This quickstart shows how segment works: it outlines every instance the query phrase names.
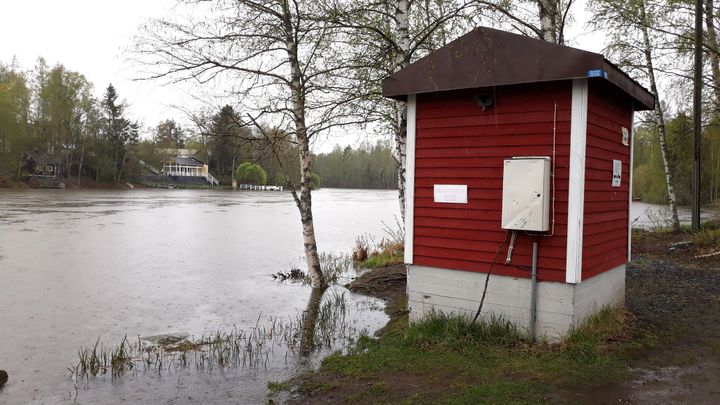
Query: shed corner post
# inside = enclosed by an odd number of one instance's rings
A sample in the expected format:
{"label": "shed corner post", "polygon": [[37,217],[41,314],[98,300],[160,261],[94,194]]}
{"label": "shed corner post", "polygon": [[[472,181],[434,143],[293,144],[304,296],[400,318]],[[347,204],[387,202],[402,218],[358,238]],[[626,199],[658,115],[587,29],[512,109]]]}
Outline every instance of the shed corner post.
{"label": "shed corner post", "polygon": [[630,132],[629,147],[629,157],[628,182],[629,180],[628,189],[628,226],[627,231],[628,235],[627,248],[627,261],[630,262],[632,258],[632,224],[633,220],[632,215],[633,188],[634,144],[635,137],[634,122],[635,109],[633,104],[631,108],[631,116],[629,134]]}
{"label": "shed corner post", "polygon": [[588,102],[588,78],[572,80],[572,95],[570,141],[569,171],[567,249],[566,264],[566,282],[573,284],[580,283],[582,272],[584,206],[585,188],[585,174]]}
{"label": "shed corner post", "polygon": [[405,235],[404,258],[405,264],[413,264],[414,226],[415,164],[416,125],[417,96],[414,94],[408,95],[407,107],[406,161],[405,184]]}

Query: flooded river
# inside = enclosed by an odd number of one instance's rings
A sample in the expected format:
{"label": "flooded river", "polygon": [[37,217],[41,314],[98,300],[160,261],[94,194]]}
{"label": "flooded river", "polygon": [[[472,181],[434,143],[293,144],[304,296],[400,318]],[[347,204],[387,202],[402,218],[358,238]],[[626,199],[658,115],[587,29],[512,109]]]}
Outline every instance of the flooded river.
{"label": "flooded river", "polygon": [[[29,190],[25,191],[0,191],[0,368],[9,372],[10,380],[0,394],[0,403],[120,403],[265,403],[268,381],[286,379],[301,368],[285,355],[252,369],[237,367],[198,372],[189,368],[172,373],[137,372],[112,381],[109,375],[83,382],[72,380],[68,367],[78,362],[78,347],[94,345],[99,336],[102,342],[118,344],[124,335],[131,337],[175,333],[199,336],[217,330],[247,329],[273,318],[292,322],[305,309],[311,291],[304,285],[275,282],[269,274],[303,264],[299,214],[289,194],[276,192],[242,192],[187,190],[77,191],[62,190]],[[327,190],[313,192],[315,220],[319,249],[325,252],[349,252],[359,234],[370,234],[379,239],[384,235],[382,222],[393,225],[398,214],[397,191]],[[345,297],[352,330],[371,333],[387,321],[379,301],[348,292],[337,286],[327,293]]]}
{"label": "flooded river", "polygon": [[[214,331],[248,330],[259,324],[295,322],[305,309],[311,292],[307,286],[273,281],[269,274],[303,265],[299,215],[289,193],[182,190],[84,191],[58,190],[0,191],[0,368],[9,371],[10,381],[0,393],[0,403],[265,403],[268,383],[288,378],[338,347],[329,347],[306,362],[299,362],[281,345],[272,342],[260,367],[231,367],[207,369],[169,367],[166,371],[137,370],[115,379],[107,375],[74,381],[68,368],[77,363],[79,347],[92,347],[98,338],[106,344],[117,345],[123,337],[180,334],[198,337]],[[358,235],[371,234],[377,239],[384,237],[383,222],[392,226],[399,212],[396,191],[323,190],[313,193],[318,246],[324,252],[349,253]],[[325,295],[344,298],[349,334],[371,333],[387,321],[380,301],[357,295],[335,286]],[[634,202],[632,212],[634,226],[655,227],[664,214],[662,207]]]}

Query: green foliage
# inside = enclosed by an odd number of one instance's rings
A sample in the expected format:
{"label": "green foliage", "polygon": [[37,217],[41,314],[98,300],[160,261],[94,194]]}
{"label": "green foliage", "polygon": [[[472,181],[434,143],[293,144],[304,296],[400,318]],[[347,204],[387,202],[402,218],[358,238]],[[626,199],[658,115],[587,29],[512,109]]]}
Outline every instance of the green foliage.
{"label": "green foliage", "polygon": [[320,187],[320,178],[318,174],[314,173],[311,172],[309,176],[310,178],[310,188],[314,190],[319,189]]}
{"label": "green foliage", "polygon": [[208,144],[208,163],[210,171],[214,173],[221,180],[229,180],[235,169],[232,165],[242,161],[247,161],[253,158],[248,139],[252,137],[249,129],[243,126],[237,112],[233,108],[232,106],[226,105],[216,114],[211,119],[209,134],[207,138]]}
{"label": "green foliage", "polygon": [[173,120],[169,119],[159,123],[155,128],[154,141],[155,146],[162,148],[185,148],[185,135],[182,127]]}
{"label": "green foliage", "polygon": [[249,162],[245,162],[238,166],[235,172],[235,177],[239,184],[263,185],[267,184],[267,174],[263,168],[257,164],[254,164]]}
{"label": "green foliage", "polygon": [[[667,188],[657,131],[650,127],[640,127],[635,130],[633,188],[633,196],[641,199],[645,202],[663,204],[667,203]],[[676,196],[680,205],[691,204],[692,198],[693,146],[694,140],[691,117],[681,111],[668,119],[666,124],[668,156],[670,166],[674,175]],[[703,129],[703,141],[701,173],[701,200],[705,203],[716,201],[720,193],[720,127],[716,122],[712,122]]]}
{"label": "green foliage", "polygon": [[13,157],[2,161],[10,163],[0,165],[0,175],[8,176],[17,172],[17,158],[24,152],[55,156],[61,156],[65,163],[60,171],[70,178],[78,179],[81,174],[93,176],[98,180],[119,182],[125,173],[139,139],[139,125],[125,117],[126,106],[118,101],[118,95],[113,86],[108,87],[103,100],[93,98],[93,86],[82,74],[68,70],[61,63],[50,68],[41,57],[32,73],[25,73],[15,66],[10,67],[0,64],[0,152]]}
{"label": "green foliage", "polygon": [[648,203],[658,203],[662,204],[667,202],[667,190],[657,131],[653,128],[639,128],[635,130],[634,151],[633,196],[639,198]]}
{"label": "green foliage", "polygon": [[110,145],[113,167],[113,179],[116,184],[119,183],[126,165],[132,147],[138,143],[139,139],[139,124],[131,121],[125,117],[125,112],[126,106],[122,103],[118,103],[118,94],[112,83],[107,88],[102,103],[103,113],[103,128],[104,134]]}
{"label": "green foliage", "polygon": [[339,188],[356,188],[393,189],[397,187],[397,170],[391,147],[387,143],[379,142],[374,145],[362,144],[356,149],[349,147],[342,148],[338,145],[329,153],[322,153],[315,156],[313,170],[321,176],[324,187]]}
{"label": "green foliage", "polygon": [[[172,119],[161,120],[151,132],[152,138],[141,140],[139,126],[126,115],[127,108],[113,85],[108,86],[101,100],[93,99],[93,86],[79,73],[68,70],[63,65],[49,66],[41,58],[33,72],[27,73],[16,66],[0,65],[0,176],[15,177],[20,152],[61,153],[68,157],[67,174],[75,178],[81,173],[102,182],[119,182],[128,175],[145,175],[146,170],[139,160],[156,167],[164,154],[157,152],[162,149],[185,148],[197,151],[196,156],[208,163],[210,172],[228,184],[238,162],[255,162],[261,170],[255,167],[247,183],[287,185],[288,179],[297,186],[299,182],[299,152],[294,137],[281,129],[264,127],[264,137],[255,137],[252,131],[241,123],[238,113],[228,104],[205,121],[203,134],[194,136]],[[357,149],[336,147],[334,152],[313,156],[314,165],[310,178],[311,188],[330,187],[367,188],[395,188],[396,172],[390,147],[381,142],[373,146],[364,144]]]}
{"label": "green foliage", "polygon": [[668,120],[666,126],[669,157],[675,180],[675,189],[679,204],[683,205],[688,204],[692,201],[692,181],[694,140],[692,118],[683,112],[679,112],[674,118]]}
{"label": "green foliage", "polygon": [[[27,124],[29,115],[29,109],[31,93],[27,83],[26,75],[13,66],[6,66],[0,63],[0,153],[6,153],[19,152],[24,149],[25,138],[29,129]],[[0,170],[8,170],[4,167],[0,167]]]}
{"label": "green foliage", "polygon": [[276,394],[282,391],[286,391],[292,388],[292,382],[290,381],[270,381],[269,380],[268,385],[269,394],[272,395]]}

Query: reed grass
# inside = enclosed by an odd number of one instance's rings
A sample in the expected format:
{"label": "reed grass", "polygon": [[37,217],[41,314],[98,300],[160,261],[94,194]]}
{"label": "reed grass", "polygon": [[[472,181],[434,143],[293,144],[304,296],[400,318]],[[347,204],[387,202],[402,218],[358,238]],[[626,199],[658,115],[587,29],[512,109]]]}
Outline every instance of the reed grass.
{"label": "reed grass", "polygon": [[[159,374],[171,373],[180,369],[193,369],[208,372],[220,368],[267,369],[269,362],[282,361],[286,363],[307,353],[307,348],[301,348],[303,328],[306,319],[303,312],[294,318],[282,319],[273,315],[264,320],[259,316],[254,326],[246,329],[217,330],[197,338],[188,338],[168,344],[157,344],[144,340],[139,335],[132,345],[126,336],[116,345],[107,345],[98,338],[93,346],[79,348],[77,362],[68,368],[74,380],[88,379],[103,375],[110,375],[113,380],[129,372],[140,373],[151,371]],[[347,315],[349,309],[346,294],[329,289],[322,300],[314,327],[315,331],[309,355],[324,349],[334,349],[348,347],[360,333]]]}

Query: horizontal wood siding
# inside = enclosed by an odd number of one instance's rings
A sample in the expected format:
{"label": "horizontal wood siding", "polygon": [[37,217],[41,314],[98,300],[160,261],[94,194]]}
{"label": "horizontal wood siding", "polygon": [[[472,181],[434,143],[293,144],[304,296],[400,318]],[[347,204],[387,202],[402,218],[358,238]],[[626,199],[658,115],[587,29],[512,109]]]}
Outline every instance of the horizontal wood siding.
{"label": "horizontal wood siding", "polygon": [[[604,80],[590,80],[589,87],[587,144],[584,216],[582,281],[627,262],[629,172],[630,147],[622,144],[622,126],[631,130],[632,116],[631,100]],[[622,175],[620,187],[611,187],[613,159],[622,160]]]}
{"label": "horizontal wood siding", "polygon": [[[458,270],[486,272],[507,232],[501,228],[501,207],[503,160],[515,156],[552,156],[554,107],[557,102],[557,118],[555,236],[539,238],[539,280],[564,281],[567,225],[567,199],[570,131],[571,81],[552,83],[511,86],[473,91],[459,91],[419,95],[417,104],[415,178],[414,264]],[[529,278],[533,238],[524,234],[519,234],[513,256],[513,266],[503,266],[507,251],[507,245],[500,251],[493,273]],[[464,184],[468,186],[468,204],[443,204],[434,202],[433,188],[434,184]],[[495,104],[484,111],[477,105],[476,94],[494,92]]]}

